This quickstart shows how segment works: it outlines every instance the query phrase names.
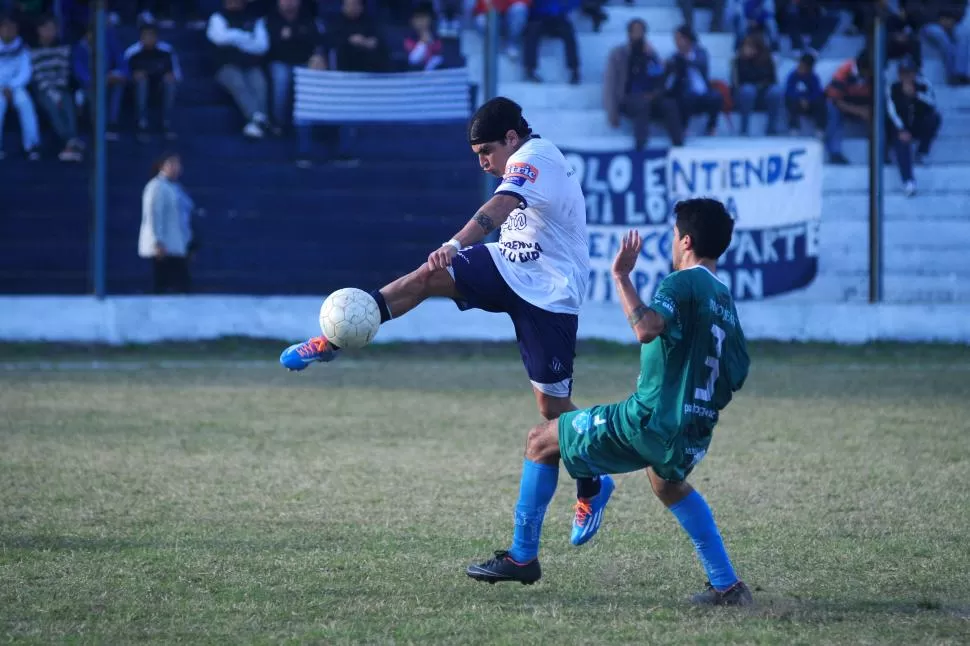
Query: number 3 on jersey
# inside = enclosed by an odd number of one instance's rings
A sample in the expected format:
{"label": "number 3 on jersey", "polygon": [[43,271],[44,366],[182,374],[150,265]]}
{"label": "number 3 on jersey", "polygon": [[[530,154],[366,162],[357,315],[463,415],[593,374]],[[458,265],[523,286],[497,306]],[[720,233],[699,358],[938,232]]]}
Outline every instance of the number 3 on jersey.
{"label": "number 3 on jersey", "polygon": [[705,365],[712,369],[708,379],[705,388],[695,388],[695,399],[708,402],[712,399],[714,392],[715,384],[719,374],[719,362],[722,352],[723,343],[726,335],[724,330],[714,323],[710,329],[715,341],[715,356],[708,356],[705,361]]}

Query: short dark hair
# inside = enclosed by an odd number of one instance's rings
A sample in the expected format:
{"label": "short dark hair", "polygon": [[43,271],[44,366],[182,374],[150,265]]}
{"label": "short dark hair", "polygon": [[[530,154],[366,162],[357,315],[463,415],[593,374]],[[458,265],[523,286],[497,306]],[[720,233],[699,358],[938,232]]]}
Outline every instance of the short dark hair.
{"label": "short dark hair", "polygon": [[675,31],[682,36],[689,40],[690,42],[695,43],[697,42],[697,37],[693,30],[687,25],[685,24],[678,27]]}
{"label": "short dark hair", "polygon": [[509,130],[513,130],[523,139],[531,135],[532,131],[527,122],[522,116],[522,107],[514,101],[504,97],[496,97],[486,102],[475,112],[468,126],[468,141],[472,145],[504,140],[506,134]]}
{"label": "short dark hair", "polygon": [[432,2],[422,1],[415,4],[410,15],[413,17],[420,16],[426,16],[432,19],[435,17],[435,10]]}
{"label": "short dark hair", "polygon": [[816,57],[813,53],[809,52],[804,52],[801,56],[799,60],[799,64],[806,65],[810,68],[814,68],[816,61]]}
{"label": "short dark hair", "polygon": [[151,177],[157,176],[160,172],[165,163],[174,158],[181,160],[181,156],[178,151],[169,150],[164,152],[156,158],[151,167]]}
{"label": "short dark hair", "polygon": [[48,24],[53,23],[57,24],[57,19],[55,15],[48,13],[44,13],[39,16],[34,23],[37,28],[41,27]]}
{"label": "short dark hair", "polygon": [[734,221],[721,201],[711,198],[694,198],[680,201],[674,207],[677,228],[681,237],[690,235],[695,253],[702,258],[717,260],[725,251],[731,242],[734,226]]}
{"label": "short dark hair", "polygon": [[157,34],[157,27],[155,23],[151,21],[143,21],[139,26],[139,35],[143,34],[149,31]]}
{"label": "short dark hair", "polygon": [[640,18],[633,18],[628,22],[627,27],[627,33],[636,25],[642,26],[644,33],[648,33],[648,26],[645,20]]}

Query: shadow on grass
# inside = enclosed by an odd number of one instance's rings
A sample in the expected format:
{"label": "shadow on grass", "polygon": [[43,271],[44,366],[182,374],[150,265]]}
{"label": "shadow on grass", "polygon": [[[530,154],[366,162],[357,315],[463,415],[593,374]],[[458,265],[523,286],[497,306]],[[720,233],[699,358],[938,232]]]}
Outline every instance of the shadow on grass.
{"label": "shadow on grass", "polygon": [[[554,579],[527,590],[524,596],[519,586],[485,586],[468,580],[467,585],[496,612],[518,614],[579,603],[592,611],[611,612],[626,606],[639,608],[648,615],[659,613],[666,614],[687,611],[698,613],[736,613],[745,618],[775,622],[826,624],[857,621],[862,617],[886,619],[944,617],[970,621],[970,600],[946,600],[929,596],[912,598],[880,599],[814,599],[789,596],[755,588],[755,605],[744,609],[691,607],[686,600],[658,596],[652,586],[634,585],[616,588],[608,592],[596,592],[561,584]],[[349,538],[338,533],[332,537],[320,532],[308,535],[306,540],[198,538],[155,540],[137,540],[117,538],[44,535],[16,535],[0,536],[0,551],[21,550],[40,552],[66,551],[71,552],[106,553],[179,550],[195,551],[217,561],[220,553],[224,558],[237,558],[242,554],[265,554],[299,551],[312,551],[331,547]],[[469,601],[465,594],[454,594],[466,581],[460,570],[456,568],[453,581],[444,583],[440,600],[455,610],[463,609]],[[374,586],[360,585],[357,589],[360,595],[386,596],[389,592],[380,580],[367,579]],[[349,569],[337,564],[329,572]]]}

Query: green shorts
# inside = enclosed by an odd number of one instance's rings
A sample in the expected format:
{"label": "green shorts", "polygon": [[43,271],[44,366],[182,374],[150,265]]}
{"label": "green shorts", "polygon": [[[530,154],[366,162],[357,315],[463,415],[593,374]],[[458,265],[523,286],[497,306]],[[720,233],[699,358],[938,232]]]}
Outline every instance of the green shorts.
{"label": "green shorts", "polygon": [[559,417],[558,430],[561,459],[569,474],[575,479],[630,472],[652,467],[661,478],[670,481],[683,481],[706,454],[711,438],[711,429],[690,429],[666,436],[650,428],[650,412],[643,410],[632,398],[623,402],[596,406],[567,413]]}

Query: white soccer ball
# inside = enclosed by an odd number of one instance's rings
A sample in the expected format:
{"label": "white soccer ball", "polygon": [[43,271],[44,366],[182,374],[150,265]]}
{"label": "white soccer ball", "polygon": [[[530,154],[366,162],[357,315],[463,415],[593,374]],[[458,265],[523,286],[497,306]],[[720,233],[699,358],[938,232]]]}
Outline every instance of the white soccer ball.
{"label": "white soccer ball", "polygon": [[380,326],[380,313],[376,300],[369,294],[357,288],[344,288],[334,292],[326,298],[320,309],[319,320],[322,332],[332,343],[343,349],[356,349],[364,347],[374,338]]}

